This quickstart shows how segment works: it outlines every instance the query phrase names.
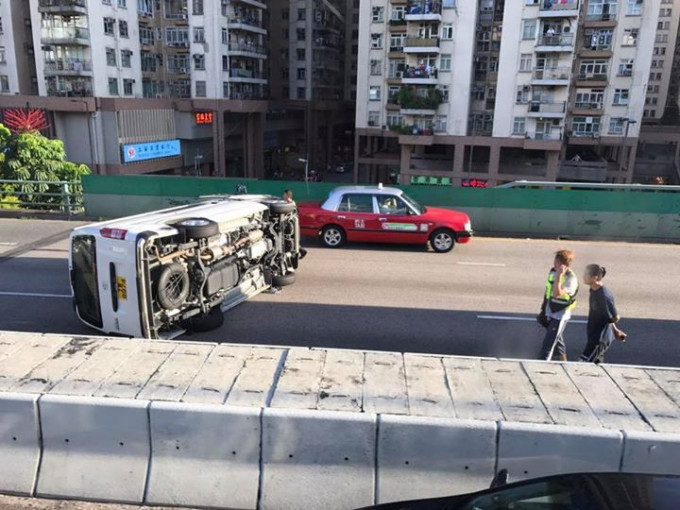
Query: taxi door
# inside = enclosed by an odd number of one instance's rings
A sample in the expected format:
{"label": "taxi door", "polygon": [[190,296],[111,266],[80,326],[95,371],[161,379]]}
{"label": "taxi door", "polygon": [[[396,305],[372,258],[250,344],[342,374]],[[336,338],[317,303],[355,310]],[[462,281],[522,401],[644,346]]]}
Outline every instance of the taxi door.
{"label": "taxi door", "polygon": [[342,226],[346,233],[349,241],[369,242],[374,240],[372,238],[371,226],[376,224],[378,215],[375,212],[375,204],[373,195],[364,193],[348,193],[343,196],[336,216],[338,223]]}
{"label": "taxi door", "polygon": [[377,216],[377,220],[375,224],[370,226],[372,230],[376,231],[377,241],[389,243],[407,243],[418,244],[427,242],[429,234],[429,225],[422,216],[414,214],[408,205],[398,196],[382,195],[376,195]]}

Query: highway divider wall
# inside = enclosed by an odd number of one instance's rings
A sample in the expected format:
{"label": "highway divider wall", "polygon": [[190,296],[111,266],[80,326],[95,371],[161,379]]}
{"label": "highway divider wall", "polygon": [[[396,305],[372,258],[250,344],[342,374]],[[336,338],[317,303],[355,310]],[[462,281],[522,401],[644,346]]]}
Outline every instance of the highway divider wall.
{"label": "highway divider wall", "polygon": [[351,509],[379,503],[424,497],[437,497],[486,489],[496,471],[507,467],[513,480],[576,472],[648,472],[680,475],[680,434],[644,433],[539,424],[482,421],[299,409],[254,408],[108,398],[0,393],[0,492],[32,496],[142,504],[253,509],[291,509],[304,508]]}
{"label": "highway divider wall", "polygon": [[[426,205],[459,209],[468,213],[477,232],[496,235],[559,236],[606,239],[621,239],[680,240],[680,193],[653,191],[560,189],[489,188],[485,189],[417,185],[400,187],[417,200]],[[235,193],[238,185],[245,184],[249,193],[281,195],[284,189],[292,189],[297,201],[320,201],[325,199],[337,183],[315,183],[164,176],[104,176],[90,175],[83,178],[86,214],[93,217],[112,218],[189,203],[204,195]]]}

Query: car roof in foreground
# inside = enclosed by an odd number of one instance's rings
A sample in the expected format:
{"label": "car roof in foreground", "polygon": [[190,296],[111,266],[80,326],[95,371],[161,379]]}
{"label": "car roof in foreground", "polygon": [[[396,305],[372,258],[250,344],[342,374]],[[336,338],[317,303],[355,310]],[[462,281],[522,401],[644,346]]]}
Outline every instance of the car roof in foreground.
{"label": "car roof in foreground", "polygon": [[340,193],[360,193],[369,194],[380,193],[400,195],[404,192],[400,189],[391,187],[369,186],[339,186],[341,187],[334,188],[331,193],[335,194]]}

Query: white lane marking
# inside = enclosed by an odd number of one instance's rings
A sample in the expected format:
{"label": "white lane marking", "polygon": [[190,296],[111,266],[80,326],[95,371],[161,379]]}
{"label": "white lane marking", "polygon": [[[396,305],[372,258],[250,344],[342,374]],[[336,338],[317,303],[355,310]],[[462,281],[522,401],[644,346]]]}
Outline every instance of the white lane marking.
{"label": "white lane marking", "polygon": [[0,246],[15,246],[19,243],[7,242],[0,242]]}
{"label": "white lane marking", "polygon": [[460,265],[479,266],[500,267],[506,267],[506,264],[502,263],[498,263],[476,262],[461,262],[463,261],[457,263]]}
{"label": "white lane marking", "polygon": [[[537,320],[533,317],[528,317],[506,316],[480,315],[477,315],[477,319],[490,320],[495,320],[518,321],[529,321],[533,322]],[[572,319],[568,322],[572,323],[583,324],[587,324],[587,320]]]}
{"label": "white lane marking", "polygon": [[40,293],[32,293],[14,292],[0,291],[0,296],[4,296],[27,297],[32,297],[55,298],[71,298],[71,295],[62,294]]}

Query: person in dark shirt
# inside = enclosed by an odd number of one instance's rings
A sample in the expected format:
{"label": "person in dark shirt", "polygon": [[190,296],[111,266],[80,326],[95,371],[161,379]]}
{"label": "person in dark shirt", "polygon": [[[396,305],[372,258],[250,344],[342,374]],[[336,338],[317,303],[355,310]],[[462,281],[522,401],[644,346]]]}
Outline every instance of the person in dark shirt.
{"label": "person in dark shirt", "polygon": [[611,291],[603,285],[602,280],[606,274],[606,268],[595,264],[587,265],[583,281],[590,287],[589,306],[589,312],[587,326],[587,342],[584,350],[580,358],[581,361],[600,363],[604,361],[604,354],[614,340],[625,341],[626,334],[615,325],[620,319],[617,311],[614,297]]}

